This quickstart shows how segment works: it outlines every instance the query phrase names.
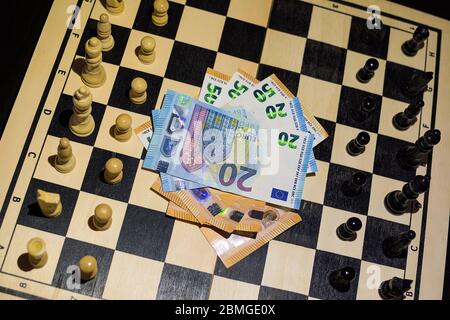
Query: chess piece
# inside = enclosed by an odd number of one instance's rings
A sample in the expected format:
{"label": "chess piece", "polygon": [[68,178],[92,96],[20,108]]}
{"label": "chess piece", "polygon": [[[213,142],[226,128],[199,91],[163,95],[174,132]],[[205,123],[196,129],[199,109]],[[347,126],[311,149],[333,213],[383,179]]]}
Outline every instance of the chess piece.
{"label": "chess piece", "polygon": [[357,135],[357,137],[349,142],[346,147],[347,152],[352,156],[357,156],[361,154],[365,151],[366,146],[370,141],[370,134],[364,131]]}
{"label": "chess piece", "polygon": [[107,11],[114,15],[117,15],[123,12],[124,10],[124,0],[106,0],[106,7]]}
{"label": "chess piece", "polygon": [[72,100],[73,102],[73,114],[69,121],[69,127],[71,132],[75,135],[79,137],[87,137],[93,132],[95,128],[95,124],[94,119],[91,114],[92,110],[92,96],[88,88],[83,86],[75,92]]}
{"label": "chess piece", "polygon": [[428,130],[424,135],[425,136],[419,138],[414,145],[399,150],[397,154],[397,158],[399,162],[400,166],[406,170],[414,171],[421,165],[425,166],[427,163],[429,153],[433,150],[433,147],[439,143],[441,139],[441,132],[436,129],[432,130]]}
{"label": "chess piece", "polygon": [[330,285],[335,289],[340,292],[348,292],[350,289],[351,282],[355,277],[355,271],[353,268],[349,267],[344,267],[344,268],[334,271],[329,275],[328,280]]}
{"label": "chess piece", "polygon": [[417,117],[421,110],[424,106],[424,101],[422,100],[418,100],[408,105],[408,107],[402,112],[396,114],[393,118],[393,124],[395,128],[402,131],[406,130],[416,123],[417,121]]}
{"label": "chess piece", "polygon": [[144,64],[150,64],[154,62],[156,54],[155,53],[156,42],[155,42],[154,38],[149,36],[145,36],[141,41],[141,44],[139,48],[138,57],[140,61]]}
{"label": "chess piece", "polygon": [[129,92],[129,97],[132,103],[138,105],[143,104],[146,102],[147,98],[147,87],[148,89],[147,82],[142,78],[138,77],[134,79],[133,79],[131,84],[131,88]]}
{"label": "chess piece", "polygon": [[418,96],[427,90],[428,90],[428,83],[432,80],[434,76],[434,72],[425,72],[417,70],[414,70],[410,77],[409,77],[401,87],[401,89],[404,95],[409,98],[414,98]]}
{"label": "chess piece", "polygon": [[391,192],[387,194],[384,201],[386,206],[387,210],[393,214],[398,215],[403,214],[407,212],[417,212],[421,208],[421,204],[417,200],[419,195],[425,192],[429,189],[430,181],[429,177],[419,175],[415,177],[408,183],[403,186],[402,190],[396,190]]}
{"label": "chess piece", "polygon": [[116,122],[114,128],[114,138],[119,141],[121,142],[125,142],[129,140],[131,138],[132,134],[132,130],[131,126],[132,124],[132,120],[131,118],[128,114],[125,113],[121,114],[116,118]]}
{"label": "chess piece", "polygon": [[380,296],[384,300],[402,300],[405,298],[404,294],[411,289],[411,285],[413,281],[408,279],[402,279],[397,277],[393,277],[392,279],[382,282],[378,291]]}
{"label": "chess piece", "polygon": [[61,173],[67,173],[71,172],[74,168],[76,163],[76,159],[73,154],[69,139],[64,137],[60,139],[57,151],[57,154],[55,158],[54,166],[57,171]]}
{"label": "chess piece", "polygon": [[60,215],[62,211],[62,205],[59,194],[47,192],[37,188],[37,201],[40,209],[43,215],[50,218],[54,218]]}
{"label": "chess piece", "polygon": [[40,238],[35,237],[35,238],[30,239],[27,245],[28,261],[30,265],[34,268],[38,269],[43,267],[47,262],[48,261],[48,257],[44,240]]}
{"label": "chess piece", "polygon": [[155,0],[153,6],[154,9],[152,15],[152,23],[156,26],[160,27],[165,26],[168,22],[168,18],[169,2],[166,0]]}
{"label": "chess piece", "polygon": [[353,174],[351,179],[346,181],[342,184],[342,188],[341,188],[344,195],[348,197],[353,197],[357,196],[362,193],[362,188],[365,184],[367,180],[367,178],[365,174],[361,172],[357,172]]}
{"label": "chess piece", "polygon": [[353,217],[349,219],[344,223],[343,223],[336,229],[336,233],[339,239],[343,240],[344,241],[352,241],[356,240],[357,236],[357,231],[359,231],[362,227],[362,223],[360,219],[355,217]]}
{"label": "chess piece", "polygon": [[377,106],[376,102],[372,96],[367,96],[365,97],[364,97],[359,105],[351,111],[350,115],[354,121],[359,122],[363,122],[369,118],[372,114]]}
{"label": "chess piece", "polygon": [[386,256],[390,258],[394,258],[402,256],[406,256],[407,250],[412,241],[416,238],[416,234],[414,230],[410,230],[405,232],[401,233],[397,236],[390,237],[384,240],[382,246],[383,252]]}
{"label": "chess piece", "polygon": [[402,47],[401,47],[404,54],[411,57],[415,56],[419,50],[423,48],[425,40],[429,37],[429,31],[426,27],[422,26],[418,26],[415,31],[413,35],[412,39],[409,40],[403,43]]}
{"label": "chess piece", "polygon": [[79,264],[81,279],[81,280],[86,282],[87,281],[91,280],[97,275],[98,269],[97,260],[92,256],[84,256],[84,257],[80,259]]}
{"label": "chess piece", "polygon": [[88,39],[85,45],[86,59],[85,64],[82,70],[81,78],[84,84],[89,87],[96,88],[100,87],[105,83],[106,79],[106,73],[104,68],[102,65],[102,42],[95,37]]}
{"label": "chess piece", "polygon": [[119,183],[123,178],[123,164],[121,160],[117,158],[111,158],[106,162],[104,172],[104,179],[106,183],[113,185]]}
{"label": "chess piece", "polygon": [[366,61],[366,62],[364,66],[358,72],[356,76],[357,80],[362,83],[367,83],[372,79],[375,74],[375,72],[378,68],[379,67],[379,63],[376,59],[372,58],[371,58]]}
{"label": "chess piece", "polygon": [[102,51],[105,52],[111,51],[115,44],[114,38],[111,33],[111,24],[109,21],[109,16],[105,13],[104,13],[100,15],[100,19],[98,23],[97,24],[97,38],[101,40],[102,46]]}
{"label": "chess piece", "polygon": [[361,28],[360,40],[365,44],[368,46],[376,46],[380,44],[383,40],[383,34],[385,34],[384,30],[386,28],[383,24],[381,20],[378,20],[379,26],[378,28],[376,27],[372,29],[368,28]]}
{"label": "chess piece", "polygon": [[92,221],[94,228],[99,231],[103,231],[109,229],[112,223],[112,210],[110,206],[106,204],[103,203],[96,206]]}

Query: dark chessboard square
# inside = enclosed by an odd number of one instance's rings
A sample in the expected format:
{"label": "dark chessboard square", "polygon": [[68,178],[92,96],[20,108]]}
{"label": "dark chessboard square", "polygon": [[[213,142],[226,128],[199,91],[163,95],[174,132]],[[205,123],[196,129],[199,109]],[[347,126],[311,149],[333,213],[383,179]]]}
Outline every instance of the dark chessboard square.
{"label": "dark chessboard square", "polygon": [[313,6],[302,1],[292,0],[274,0],[273,6],[269,23],[269,27],[273,29],[300,36],[307,37],[309,30]]}
{"label": "dark chessboard square", "polygon": [[364,241],[362,258],[366,261],[382,265],[393,267],[404,270],[406,267],[406,257],[390,258],[385,256],[382,250],[383,241],[389,237],[396,236],[401,233],[409,230],[409,226],[392,222],[369,216],[367,220]]}
{"label": "dark chessboard square", "polygon": [[62,94],[56,108],[49,128],[48,133],[49,134],[56,137],[65,137],[69,138],[69,140],[93,146],[96,140],[100,126],[102,120],[105,112],[106,106],[95,102],[92,103],[92,110],[91,114],[93,117],[96,124],[95,128],[92,134],[87,137],[79,137],[75,135],[70,131],[69,126],[70,117],[72,116],[73,112],[73,107],[72,96]]}
{"label": "dark chessboard square", "polygon": [[[104,62],[110,63],[115,65],[119,65],[123,57],[131,30],[123,27],[112,24],[112,31],[111,33],[114,39],[115,44],[112,50],[108,52],[103,52],[102,57]],[[77,51],[77,55],[85,57],[85,45],[88,40],[93,37],[97,37],[97,25],[98,21],[93,19],[89,19],[86,26],[85,30],[81,38]]]}
{"label": "dark chessboard square", "polygon": [[[372,174],[367,172],[357,170],[352,168],[330,163],[328,174],[324,205],[335,208],[347,211],[366,215],[368,211],[371,187]],[[352,175],[356,172],[360,172],[364,173],[367,179],[366,183],[362,188],[361,194],[351,197],[344,195],[341,188],[344,183],[352,178]]]}
{"label": "dark chessboard square", "polygon": [[268,249],[268,245],[265,245],[254,252],[228,269],[225,267],[220,259],[217,259],[214,274],[222,277],[254,284],[256,285],[260,285],[262,280],[267,253]]}
{"label": "dark chessboard square", "polygon": [[[319,299],[328,300],[355,300],[357,293],[359,275],[361,262],[360,260],[318,250],[315,255],[314,265],[310,288],[309,296],[312,296]],[[355,271],[355,277],[350,285],[350,290],[347,292],[340,292],[336,290],[329,284],[328,277],[334,271],[345,267],[352,267]]]}
{"label": "dark chessboard square", "polygon": [[204,300],[208,299],[210,289],[213,275],[202,272],[177,266],[169,264],[165,264],[163,269],[156,299],[161,300]]}
{"label": "dark chessboard square", "polygon": [[134,23],[133,28],[137,30],[168,38],[175,39],[176,35],[180,22],[184,7],[185,6],[171,1],[168,3],[170,4],[168,13],[169,19],[167,25],[160,27],[156,26],[152,23],[151,18],[153,10],[153,1],[141,1]]}
{"label": "dark chessboard square", "polygon": [[290,71],[275,67],[263,64],[260,64],[258,72],[257,78],[262,80],[268,77],[274,73],[292,93],[296,95],[299,85],[300,78],[300,74],[295,72]]}
{"label": "dark chessboard square", "polygon": [[[40,230],[64,236],[66,235],[78,197],[79,191],[77,190],[50,183],[48,182],[33,178],[30,183],[22,205],[18,219],[19,224]],[[62,205],[62,213],[57,218],[47,218],[42,213],[37,202],[37,196],[36,198],[37,188],[48,192],[59,193]]]}
{"label": "dark chessboard square", "polygon": [[[68,238],[66,238],[59,259],[53,280],[52,285],[63,289],[73,291],[77,293],[97,298],[101,298],[103,293],[110,267],[113,255],[113,250],[91,244]],[[95,278],[86,282],[82,281],[80,284],[80,289],[69,288],[68,283],[75,277],[71,270],[71,266],[78,266],[80,259],[88,255],[95,257],[97,261],[98,268],[98,272]]]}
{"label": "dark chessboard square", "polygon": [[307,39],[303,60],[301,73],[314,78],[331,82],[338,84],[342,83],[344,73],[346,57],[346,50],[332,45],[309,39]]}
{"label": "dark chessboard square", "polygon": [[262,27],[242,21],[227,17],[222,34],[222,36],[219,47],[220,52],[240,58],[245,60],[249,60],[255,62],[259,62],[261,57],[262,52],[265,39],[266,29]]}
{"label": "dark chessboard square", "polygon": [[[390,34],[390,27],[383,24],[380,30],[371,30],[367,28],[367,20],[357,17],[352,17],[351,27],[349,39],[348,49],[354,51],[373,57],[379,58],[384,60],[387,58]],[[363,40],[368,38],[375,39],[369,42]]]}
{"label": "dark chessboard square", "polygon": [[405,96],[402,92],[402,87],[412,74],[416,71],[420,72],[419,70],[409,67],[388,61],[387,60],[386,67],[384,85],[383,92],[383,96],[393,99],[402,101],[406,103],[410,103],[417,99],[422,99],[422,95],[417,96],[419,97],[412,98]]}
{"label": "dark chessboard square", "polygon": [[[344,86],[342,86],[338,110],[337,121],[338,123],[357,128],[366,131],[370,131],[376,133],[378,132],[379,125],[381,112],[382,102],[382,98],[381,96],[356,89]],[[369,96],[372,97],[375,103],[376,107],[372,112],[369,118],[361,122],[355,121],[351,115],[352,111],[360,106],[364,98]]]}
{"label": "dark chessboard square", "polygon": [[299,223],[277,237],[276,240],[310,248],[315,249],[317,245],[319,231],[322,213],[322,205],[311,202],[305,201],[303,200],[301,204],[299,211],[303,221]]}
{"label": "dark chessboard square", "polygon": [[[137,113],[150,116],[152,111],[156,105],[163,79],[163,78],[153,75],[124,67],[120,67],[109,99],[108,105],[131,111]],[[140,77],[146,80],[148,88],[147,91],[147,102],[142,105],[136,105],[131,102],[129,98],[129,93],[132,80],[137,77]]]}
{"label": "dark chessboard square", "polygon": [[397,152],[401,149],[405,147],[412,146],[412,143],[401,140],[387,136],[382,135],[378,135],[376,148],[375,155],[374,166],[373,171],[375,174],[401,181],[408,182],[415,176],[415,171],[411,171],[403,169],[399,164],[397,157]]}
{"label": "dark chessboard square", "polygon": [[334,137],[335,127],[336,129],[336,123],[326,120],[320,118],[316,118],[320,124],[324,127],[329,136],[322,142],[313,149],[314,155],[316,159],[322,161],[326,162],[330,162]]}
{"label": "dark chessboard square", "polygon": [[258,299],[261,300],[307,300],[307,296],[301,294],[283,290],[273,288],[264,286],[261,286],[260,289]]}
{"label": "dark chessboard square", "polygon": [[166,257],[169,244],[173,228],[174,220],[166,217],[163,213],[140,207],[129,204],[126,213],[120,234],[117,246],[117,250],[147,258],[160,261],[164,261]]}
{"label": "dark chessboard square", "polygon": [[186,5],[211,12],[218,13],[216,14],[226,15],[228,11],[230,0],[187,0]]}
{"label": "dark chessboard square", "polygon": [[180,82],[188,83],[192,85],[200,87],[202,84],[205,73],[208,67],[213,68],[216,56],[216,52],[210,50],[187,44],[181,42],[175,41],[166,72],[166,77]]}
{"label": "dark chessboard square", "polygon": [[[94,147],[84,179],[81,190],[90,193],[124,202],[128,202],[135,176],[139,163],[139,159],[120,154]],[[105,182],[103,177],[105,164],[109,159],[115,157],[119,159],[123,162],[123,177],[122,181],[114,185],[111,185]]]}

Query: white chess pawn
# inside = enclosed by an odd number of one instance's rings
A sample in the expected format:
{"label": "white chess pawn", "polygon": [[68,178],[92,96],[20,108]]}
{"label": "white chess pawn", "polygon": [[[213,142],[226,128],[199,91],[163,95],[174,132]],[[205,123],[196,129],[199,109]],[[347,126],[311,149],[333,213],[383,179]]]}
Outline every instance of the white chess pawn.
{"label": "white chess pawn", "polygon": [[84,84],[88,86],[93,88],[97,88],[101,86],[105,83],[106,79],[106,73],[104,68],[102,65],[102,43],[97,37],[92,37],[87,41],[85,45],[86,59],[85,64],[82,70],[81,78]]}
{"label": "white chess pawn", "polygon": [[114,15],[117,15],[123,12],[124,10],[124,1],[122,0],[106,0],[106,7],[107,11]]}
{"label": "white chess pawn", "polygon": [[111,24],[109,21],[109,17],[106,13],[102,13],[104,14],[101,14],[99,22],[97,24],[97,36],[100,40],[102,43],[102,50],[103,52],[107,52],[111,50],[114,46],[115,44],[114,38],[111,33]]}
{"label": "white chess pawn", "polygon": [[114,138],[119,141],[121,142],[125,142],[129,140],[132,136],[132,119],[129,114],[124,113],[119,115],[116,119],[116,123],[114,127]]}
{"label": "white chess pawn", "polygon": [[142,38],[141,43],[139,50],[138,57],[141,62],[145,64],[150,64],[154,62],[155,58],[155,50],[156,44],[155,39],[149,36],[144,36],[146,37]]}
{"label": "white chess pawn", "polygon": [[92,96],[88,88],[83,86],[74,93],[73,99],[73,114],[70,119],[69,123],[69,127],[72,133],[77,136],[82,137],[87,137],[94,131],[95,127],[95,123],[93,118],[91,114],[92,108]]}
{"label": "white chess pawn", "polygon": [[47,263],[48,259],[48,255],[46,249],[46,245],[43,239],[36,237],[31,239],[30,239],[27,245],[28,260],[29,262],[32,267],[37,269],[41,268]]}
{"label": "white chess pawn", "polygon": [[159,27],[165,26],[168,22],[168,18],[169,2],[166,0],[155,0],[153,5],[154,9],[152,15],[152,20],[153,24]]}
{"label": "white chess pawn", "polygon": [[147,87],[148,89],[147,82],[142,78],[138,77],[132,80],[130,92],[129,93],[129,97],[132,103],[135,104],[139,105],[145,103],[147,99]]}
{"label": "white chess pawn", "polygon": [[71,172],[74,168],[76,163],[76,159],[73,154],[69,139],[64,137],[60,139],[60,140],[57,152],[57,157],[56,155],[54,166],[57,171],[61,173],[67,173]]}
{"label": "white chess pawn", "polygon": [[109,184],[114,185],[122,181],[123,177],[123,163],[120,159],[116,158],[111,158],[106,162],[104,172],[104,178],[105,182]]}

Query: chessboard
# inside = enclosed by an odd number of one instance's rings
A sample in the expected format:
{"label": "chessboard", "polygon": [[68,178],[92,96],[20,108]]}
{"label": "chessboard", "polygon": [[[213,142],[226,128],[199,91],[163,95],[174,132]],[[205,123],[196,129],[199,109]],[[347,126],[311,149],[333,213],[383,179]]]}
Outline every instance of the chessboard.
{"label": "chessboard", "polygon": [[[388,2],[381,1],[269,0],[178,0],[170,1],[169,22],[165,27],[155,27],[151,21],[153,0],[127,0],[122,15],[109,15],[116,46],[102,57],[108,80],[102,87],[92,90],[95,130],[89,137],[79,138],[67,128],[73,105],[72,96],[82,84],[80,74],[84,61],[84,43],[96,34],[96,24],[101,14],[106,12],[104,0],[59,0],[54,2],[0,143],[1,162],[0,171],[0,298],[57,299],[377,299],[379,283],[395,276],[414,280],[406,299],[441,299],[444,283],[450,204],[448,157],[450,129],[449,91],[445,89],[450,81],[450,24],[443,20]],[[275,73],[314,115],[329,133],[329,138],[314,149],[319,172],[306,178],[300,223],[230,268],[225,268],[196,226],[166,217],[167,202],[149,189],[158,175],[143,169],[144,148],[135,135],[126,143],[117,142],[109,133],[119,113],[129,113],[135,126],[150,120],[152,109],[159,108],[167,88],[197,97],[207,67],[229,74],[240,68],[260,79]],[[416,213],[394,216],[385,209],[383,199],[388,192],[401,189],[415,174],[401,169],[395,158],[397,149],[412,144],[430,128],[441,129],[443,140],[434,149],[426,167],[420,167],[416,173],[431,176],[430,190],[418,198],[423,207]],[[405,109],[410,101],[399,89],[399,82],[415,70],[434,72],[434,77],[423,97],[425,105],[416,124],[406,131],[399,131],[392,126],[392,117]],[[381,246],[384,239],[410,229],[417,233],[406,255],[392,259],[383,256]],[[61,136],[70,138],[77,163],[72,173],[60,174],[51,165]],[[97,257],[98,276],[78,287],[71,286],[72,268],[85,254]],[[42,216],[36,202],[37,188],[60,194],[64,211],[53,220]],[[42,238],[47,243],[48,261],[40,270],[27,266],[27,242],[34,237]],[[421,23],[429,27],[430,35],[425,46],[414,58],[402,54],[401,46]],[[363,171],[369,177],[360,196],[352,201],[343,198],[337,187],[356,171]],[[342,293],[332,289],[327,281],[327,274],[344,266],[355,268],[356,276],[348,292]],[[380,8],[383,27],[376,43],[368,46],[360,39],[374,4]],[[113,208],[113,223],[107,231],[94,231],[88,221],[98,203],[107,203]],[[104,183],[100,177],[105,163],[111,157],[122,159],[125,176],[120,184],[112,186]],[[349,110],[366,96],[371,96],[379,106],[368,121],[356,124],[349,115]],[[335,228],[351,217],[359,217],[363,225],[355,241],[349,243],[337,240]],[[128,97],[131,80],[140,76],[148,82],[148,102],[140,107],[131,103]],[[156,61],[150,65],[143,65],[135,55],[141,39],[150,34],[156,41]],[[369,132],[371,140],[364,155],[354,158],[345,153],[345,144],[363,130]],[[354,76],[370,56],[381,64],[370,84],[361,84]]]}

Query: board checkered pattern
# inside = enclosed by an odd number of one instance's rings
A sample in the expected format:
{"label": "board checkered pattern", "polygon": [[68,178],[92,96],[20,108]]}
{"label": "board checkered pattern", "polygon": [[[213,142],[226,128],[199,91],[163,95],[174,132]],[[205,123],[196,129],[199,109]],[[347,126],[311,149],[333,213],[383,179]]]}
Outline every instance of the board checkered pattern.
{"label": "board checkered pattern", "polygon": [[[99,269],[97,277],[73,292],[96,298],[191,299],[228,298],[228,294],[244,299],[369,299],[378,297],[376,286],[369,286],[374,276],[384,280],[394,276],[415,278],[418,263],[417,239],[409,251],[408,266],[406,257],[387,259],[381,251],[381,242],[387,237],[414,228],[420,233],[423,210],[414,215],[393,216],[384,209],[383,198],[390,191],[398,189],[415,175],[400,168],[395,162],[395,150],[414,142],[431,122],[433,97],[430,91],[424,94],[426,106],[420,122],[406,132],[397,132],[391,124],[392,116],[406,107],[409,101],[399,90],[400,80],[415,69],[434,71],[436,63],[437,33],[432,31],[426,48],[413,58],[405,58],[400,51],[401,43],[411,37],[414,25],[391,18],[386,19],[379,42],[370,47],[359,40],[361,32],[366,26],[366,9],[353,7],[342,12],[342,3],[308,2],[289,0],[232,1],[179,0],[170,2],[169,24],[161,29],[151,25],[152,1],[128,0],[124,14],[111,18],[116,47],[102,56],[108,79],[103,87],[93,90],[93,114],[96,124],[95,132],[87,138],[77,138],[68,130],[68,121],[72,112],[72,95],[81,84],[79,73],[84,60],[84,44],[88,38],[96,35],[96,23],[104,9],[99,0],[83,4],[81,14],[88,14],[73,64],[53,115],[37,166],[22,205],[16,227],[1,271],[69,291],[67,268],[89,253],[97,258]],[[300,212],[303,221],[231,268],[226,269],[195,226],[165,217],[164,202],[149,190],[156,175],[141,169],[144,150],[135,136],[129,143],[118,143],[109,134],[118,114],[125,112],[131,114],[134,127],[148,120],[152,109],[160,105],[167,88],[197,95],[207,67],[231,74],[238,66],[262,79],[274,72],[317,118],[331,136],[314,150],[319,169],[318,175],[308,177]],[[23,270],[19,265],[30,234],[46,239],[50,256],[44,271]],[[76,170],[67,177],[54,172],[49,163],[61,136],[70,138],[77,161]],[[52,220],[41,217],[34,194],[38,188],[61,194],[64,214]],[[113,226],[102,234],[92,231],[87,222],[95,204],[107,202],[113,207]],[[349,292],[340,293],[332,289],[327,282],[327,273],[349,265],[357,271]],[[109,186],[100,179],[104,163],[113,155],[124,162],[124,179],[119,185]],[[368,178],[360,197],[349,200],[340,193],[339,185],[357,171],[364,171]],[[351,217],[359,217],[364,223],[356,241],[347,243],[338,240],[335,234],[336,227]],[[156,62],[149,66],[141,64],[135,54],[142,37],[149,34],[156,39]],[[370,119],[361,123],[354,122],[348,113],[367,95],[372,95],[378,106]],[[132,105],[128,98],[131,79],[140,76],[148,82],[148,103],[144,106]],[[363,130],[370,132],[371,141],[363,155],[353,159],[345,153],[345,144]],[[381,64],[374,79],[366,86],[357,82],[354,75],[369,57],[376,57]]]}

